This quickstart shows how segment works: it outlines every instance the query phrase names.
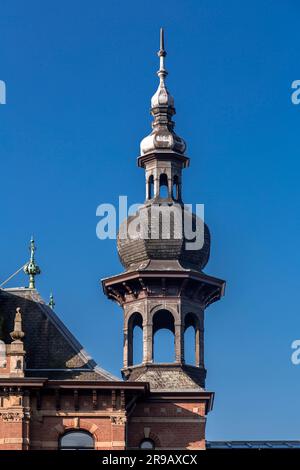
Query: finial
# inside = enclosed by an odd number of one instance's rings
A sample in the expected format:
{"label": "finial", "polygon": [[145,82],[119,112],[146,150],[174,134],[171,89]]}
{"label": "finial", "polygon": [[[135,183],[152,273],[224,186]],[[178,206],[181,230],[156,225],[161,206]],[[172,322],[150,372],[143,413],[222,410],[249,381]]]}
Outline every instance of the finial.
{"label": "finial", "polygon": [[55,306],[55,303],[53,293],[51,292],[49,300],[49,304],[48,304],[51,309],[53,310]]}
{"label": "finial", "polygon": [[165,78],[169,74],[165,68],[165,60],[166,54],[163,27],[160,30],[160,48],[157,54],[160,60],[160,65],[157,74],[159,78],[159,83],[156,91],[151,100],[151,113],[153,117],[152,128],[152,132],[142,140],[140,145],[141,157],[154,152],[158,153],[162,151],[171,151],[177,154],[185,155],[186,145],[183,139],[175,133],[174,128],[175,124],[172,120],[172,117],[175,113],[174,99],[168,90],[165,82]]}
{"label": "finial", "polygon": [[35,248],[35,244],[34,240],[33,235],[31,237],[30,244],[31,260],[34,261],[34,254],[36,249]]}
{"label": "finial", "polygon": [[30,259],[28,263],[24,266],[24,271],[29,277],[29,288],[34,290],[35,286],[35,275],[37,275],[41,273],[39,266],[35,263],[35,250],[36,252],[35,242],[33,237],[32,235],[30,242],[30,248],[29,246],[30,252]]}
{"label": "finial", "polygon": [[16,313],[14,321],[14,328],[13,332],[10,333],[10,335],[13,341],[21,341],[25,335],[25,334],[22,330],[22,321],[21,310],[19,307],[16,309]]}
{"label": "finial", "polygon": [[164,29],[162,28],[160,28],[160,50],[163,51],[164,51]]}
{"label": "finial", "polygon": [[164,83],[164,78],[166,77],[168,73],[166,69],[165,68],[164,59],[167,54],[164,48],[164,29],[162,28],[160,28],[160,48],[158,52],[157,53],[160,59],[160,67],[157,73],[162,83],[163,81]]}

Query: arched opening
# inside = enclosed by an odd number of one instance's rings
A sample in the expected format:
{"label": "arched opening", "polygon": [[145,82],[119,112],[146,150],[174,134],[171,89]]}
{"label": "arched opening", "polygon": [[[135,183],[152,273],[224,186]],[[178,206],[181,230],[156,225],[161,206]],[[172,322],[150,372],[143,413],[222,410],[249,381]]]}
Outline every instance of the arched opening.
{"label": "arched opening", "polygon": [[185,330],[184,337],[184,355],[185,363],[188,364],[192,365],[196,365],[195,350],[196,350],[195,345],[195,330],[194,326],[190,326]]}
{"label": "arched opening", "polygon": [[166,198],[169,196],[168,187],[168,180],[167,175],[163,173],[163,174],[160,175],[159,184],[159,194],[160,198]]}
{"label": "arched opening", "polygon": [[94,450],[94,440],[92,436],[89,432],[80,430],[72,430],[68,431],[60,437],[59,444],[59,450]]}
{"label": "arched opening", "polygon": [[153,440],[151,439],[143,439],[140,443],[139,448],[142,449],[155,449],[155,444]]}
{"label": "arched opening", "polygon": [[154,362],[159,363],[169,363],[175,361],[175,335],[174,316],[167,310],[163,309],[156,312],[153,317],[153,348]]}
{"label": "arched opening", "polygon": [[153,175],[150,175],[148,181],[148,192],[147,197],[148,199],[152,199],[154,195],[154,179]]}
{"label": "arched opening", "polygon": [[177,201],[178,201],[180,197],[179,190],[179,180],[177,175],[175,175],[173,179],[173,187],[172,191],[173,199]]}
{"label": "arched opening", "polygon": [[198,352],[197,345],[197,338],[199,331],[199,323],[197,318],[193,313],[189,313],[185,316],[184,331],[184,355],[185,363],[193,365],[197,365],[197,356]]}
{"label": "arched opening", "polygon": [[128,323],[128,329],[129,341],[128,348],[129,358],[128,365],[139,364],[143,362],[143,320],[142,315],[138,312],[134,312],[131,316]]}

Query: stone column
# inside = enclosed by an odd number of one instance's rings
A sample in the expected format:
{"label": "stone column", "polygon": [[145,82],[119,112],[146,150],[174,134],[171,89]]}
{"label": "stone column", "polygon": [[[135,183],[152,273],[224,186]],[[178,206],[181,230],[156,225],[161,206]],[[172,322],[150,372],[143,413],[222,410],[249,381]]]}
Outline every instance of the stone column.
{"label": "stone column", "polygon": [[152,324],[143,324],[143,363],[152,363],[153,361],[153,331]]}
{"label": "stone column", "polygon": [[123,355],[123,361],[124,367],[132,366],[133,362],[133,333],[132,328],[128,327],[130,328],[124,328],[124,334]]}
{"label": "stone column", "polygon": [[179,324],[175,324],[175,361],[178,363],[184,363],[184,328],[183,326],[180,322]]}
{"label": "stone column", "polygon": [[198,326],[197,326],[195,330],[195,363],[197,367],[204,367],[204,329]]}
{"label": "stone column", "polygon": [[156,173],[154,177],[154,197],[157,197],[159,194],[160,189],[159,186],[159,178]]}
{"label": "stone column", "polygon": [[172,179],[168,174],[168,197],[171,198],[172,196],[173,186],[172,188],[173,184]]}

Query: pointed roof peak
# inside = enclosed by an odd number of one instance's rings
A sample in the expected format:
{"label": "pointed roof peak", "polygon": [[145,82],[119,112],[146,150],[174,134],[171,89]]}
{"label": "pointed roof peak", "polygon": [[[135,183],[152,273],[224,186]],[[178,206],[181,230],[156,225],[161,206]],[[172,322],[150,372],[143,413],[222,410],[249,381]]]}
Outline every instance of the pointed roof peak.
{"label": "pointed roof peak", "polygon": [[166,55],[164,29],[160,27],[160,48],[157,54],[160,62],[157,74],[159,78],[159,84],[157,89],[151,100],[151,113],[153,117],[152,128],[152,132],[142,140],[140,146],[141,156],[151,153],[156,152],[169,150],[183,155],[186,149],[186,145],[183,139],[174,133],[174,122],[172,121],[172,117],[175,113],[174,99],[168,90],[165,83],[165,79],[168,73],[165,67],[165,59]]}
{"label": "pointed roof peak", "polygon": [[164,81],[164,79],[167,75],[168,73],[166,69],[165,68],[165,63],[164,58],[166,57],[167,53],[164,47],[164,29],[162,28],[160,28],[160,48],[157,54],[160,59],[160,66],[158,71],[157,74],[159,76],[160,80]]}
{"label": "pointed roof peak", "polygon": [[162,26],[160,29],[160,52],[163,52],[165,56],[166,54],[166,52],[164,48],[164,29]]}

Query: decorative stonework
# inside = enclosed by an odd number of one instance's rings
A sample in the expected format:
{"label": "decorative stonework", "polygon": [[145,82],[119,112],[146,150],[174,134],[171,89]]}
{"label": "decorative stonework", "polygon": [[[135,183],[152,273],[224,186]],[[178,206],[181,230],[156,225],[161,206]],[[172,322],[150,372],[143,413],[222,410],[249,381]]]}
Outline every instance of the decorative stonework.
{"label": "decorative stonework", "polygon": [[111,423],[115,425],[125,425],[126,423],[126,417],[124,416],[111,416]]}
{"label": "decorative stonework", "polygon": [[21,411],[0,411],[0,415],[3,421],[6,422],[21,422],[24,418],[24,413]]}

